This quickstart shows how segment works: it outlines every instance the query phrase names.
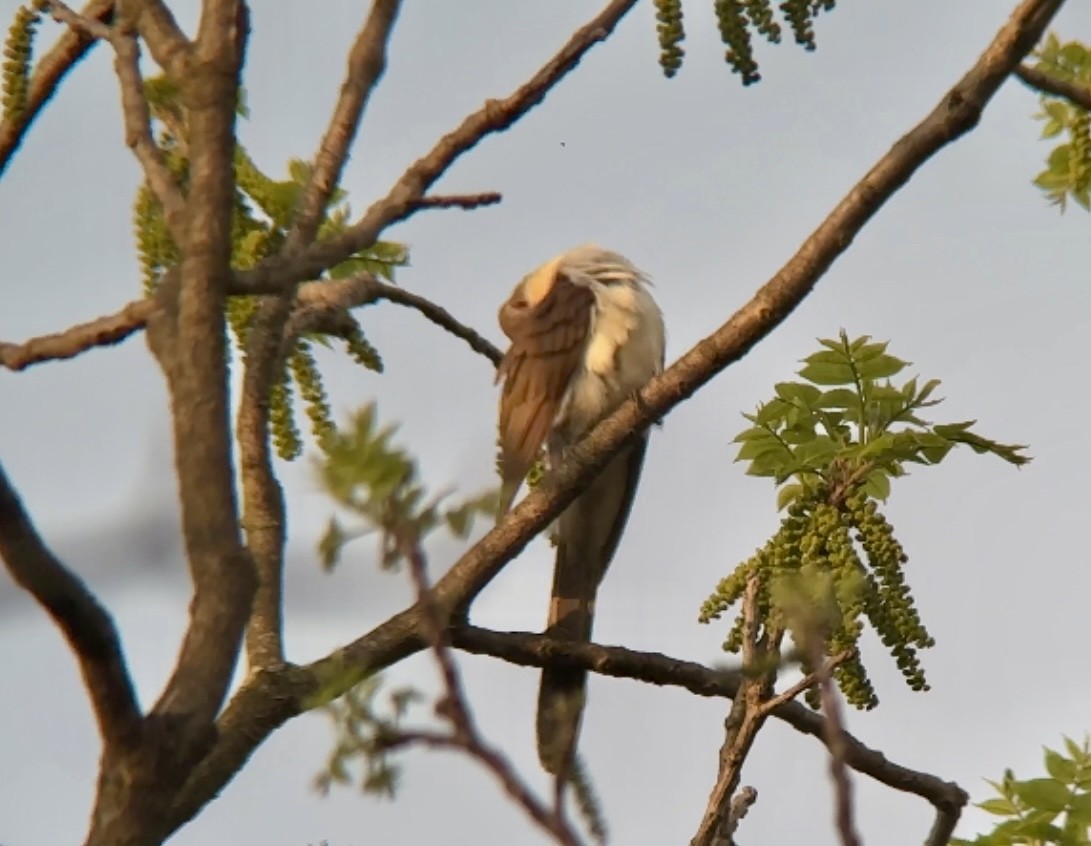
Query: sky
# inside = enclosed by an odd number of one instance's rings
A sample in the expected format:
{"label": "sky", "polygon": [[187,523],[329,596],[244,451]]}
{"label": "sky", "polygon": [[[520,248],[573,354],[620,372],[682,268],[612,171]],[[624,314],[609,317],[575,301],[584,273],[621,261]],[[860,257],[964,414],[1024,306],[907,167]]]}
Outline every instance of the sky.
{"label": "sky", "polygon": [[[1077,208],[1061,216],[1030,184],[1050,147],[1038,139],[1037,96],[1009,80],[972,134],[940,153],[881,211],[784,326],[679,408],[655,431],[628,531],[599,596],[595,639],[708,663],[730,660],[718,650],[727,626],[697,624],[697,608],[722,576],[764,542],[778,524],[770,481],[746,477],[730,443],[749,411],[838,329],[883,339],[923,377],[943,379],[938,420],[976,419],[983,435],[1029,445],[1034,463],[1019,471],[994,458],[961,453],[896,483],[887,511],[909,556],[908,578],[937,647],[922,656],[932,691],[912,694],[872,636],[864,653],[883,704],[873,712],[848,714],[849,730],[896,761],[958,782],[980,801],[1006,765],[1025,777],[1041,773],[1041,747],[1091,730],[1091,675],[1082,669],[1091,578],[1087,542],[1090,393],[1079,388],[1091,349],[1088,216]],[[745,90],[723,62],[709,1],[687,0],[687,61],[674,81],[659,73],[652,4],[642,2],[527,119],[466,154],[435,189],[444,192],[501,191],[504,203],[491,209],[424,213],[386,233],[412,251],[398,284],[435,300],[500,344],[495,309],[524,274],[565,248],[590,240],[624,253],[652,276],[669,332],[668,361],[717,328],[778,269],[851,186],[968,68],[1010,13],[1015,0],[909,0],[843,5],[817,23],[818,52],[759,45],[763,82]],[[143,703],[152,702],[168,675],[184,628],[188,588],[180,547],[164,383],[140,336],[119,346],[0,377],[0,458],[49,543],[97,591],[116,617]],[[125,147],[110,56],[100,48],[81,65],[39,119],[0,184],[0,338],[14,342],[115,311],[141,292],[129,215],[139,167]],[[303,716],[273,735],[217,800],[170,841],[181,846],[467,842],[547,842],[472,761],[438,752],[409,751],[397,801],[378,801],[343,787],[323,799],[311,787],[334,738],[323,715]],[[600,5],[574,0],[426,1],[406,4],[391,40],[388,72],[373,97],[343,181],[356,211],[384,193],[402,171],[486,98],[507,95],[541,65]],[[81,842],[92,798],[99,743],[73,660],[44,614],[0,573],[0,761],[0,845],[41,846]],[[388,365],[380,377],[335,354],[319,357],[339,417],[372,400],[418,458],[428,484],[473,492],[492,484],[496,391],[490,364],[413,312],[385,303],[360,312],[360,322]],[[727,704],[624,680],[592,678],[581,743],[617,844],[688,843],[713,785]],[[311,155],[328,117],[365,3],[255,2],[246,80],[250,113],[239,134],[255,161],[276,175],[290,158]],[[411,597],[405,577],[379,571],[368,541],[350,548],[335,574],[322,573],[314,547],[332,510],[307,459],[280,467],[289,503],[287,644],[291,660],[313,660],[400,609]],[[775,722],[762,732],[742,776],[760,795],[740,829],[739,842],[836,842],[824,748]],[[487,734],[541,790],[532,735],[537,673],[484,658],[459,656],[472,706]],[[474,606],[474,622],[499,629],[540,630],[546,611],[552,562],[539,540],[493,581]],[[856,776],[857,820],[866,843],[920,844],[931,823],[931,806]],[[1091,6],[1071,2],[1054,23],[1060,37],[1091,39]],[[391,683],[437,689],[429,656],[416,656],[390,672]],[[457,558],[461,546],[445,540],[428,548],[437,574]],[[966,837],[990,821],[971,809],[958,831]],[[177,2],[178,18],[190,28],[197,4]],[[0,19],[9,20],[17,4],[0,0]]]}

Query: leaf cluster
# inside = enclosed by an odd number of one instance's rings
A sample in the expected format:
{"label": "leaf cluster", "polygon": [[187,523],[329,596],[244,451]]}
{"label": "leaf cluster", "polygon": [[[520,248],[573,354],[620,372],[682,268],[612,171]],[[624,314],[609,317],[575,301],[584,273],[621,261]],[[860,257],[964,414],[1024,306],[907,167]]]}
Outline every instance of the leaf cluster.
{"label": "leaf cluster", "polygon": [[[725,59],[733,72],[740,74],[744,86],[757,82],[761,78],[754,54],[752,40],[755,35],[762,37],[771,43],[781,43],[782,25],[777,19],[771,0],[712,0],[720,37],[726,48]],[[673,77],[681,67],[685,51],[681,45],[685,37],[682,0],[655,0],[657,38],[660,46],[660,65],[667,78]],[[837,0],[783,0],[776,7],[785,26],[792,32],[795,42],[808,50],[814,50],[816,46],[813,23],[819,13],[834,9]]]}
{"label": "leaf cluster", "polygon": [[353,781],[351,766],[362,761],[363,768],[359,783],[362,791],[379,797],[394,798],[402,771],[390,754],[390,740],[398,735],[410,706],[424,699],[422,694],[413,688],[398,688],[389,693],[386,707],[381,709],[382,676],[374,675],[355,686],[339,699],[323,707],[333,722],[337,738],[325,768],[315,776],[315,786],[325,796],[334,785],[346,785]]}
{"label": "leaf cluster", "polygon": [[[1064,137],[1063,141],[1054,146],[1047,158],[1046,168],[1033,180],[1050,202],[1064,210],[1068,199],[1072,199],[1085,209],[1091,209],[1091,117],[1085,109],[1063,98],[1045,94],[1041,98],[1041,111],[1034,117],[1043,122],[1042,139]],[[1077,41],[1061,42],[1054,34],[1050,34],[1036,53],[1036,69],[1062,81],[1080,84],[1091,88],[1091,48]]]}
{"label": "leaf cluster", "polygon": [[[791,631],[797,642],[817,634],[828,656],[850,651],[856,654],[834,670],[846,699],[858,707],[873,708],[878,701],[859,654],[859,640],[867,621],[894,658],[906,682],[916,691],[928,688],[917,652],[934,644],[919,616],[905,573],[908,556],[878,504],[889,497],[891,480],[905,475],[907,464],[936,465],[960,444],[1020,466],[1028,461],[1023,447],[990,440],[973,431],[974,421],[938,424],[925,420],[923,412],[941,401],[934,396],[940,381],[912,378],[897,386],[890,381],[909,364],[887,352],[887,344],[864,336],[851,340],[843,330],[838,339],[820,341],[822,349],[805,359],[797,381],[776,384],[774,398],[744,416],[751,425],[734,439],[739,446],[736,460],[747,463],[747,474],[771,478],[778,488],[777,507],[787,511],[774,537],[722,580],[701,608],[700,621],[716,620],[739,602],[751,577],[760,578],[759,617],[766,631]],[[727,652],[739,652],[743,644],[744,618],[738,615],[723,646]]]}
{"label": "leaf cluster", "polygon": [[498,496],[493,490],[450,504],[448,494],[430,497],[420,479],[416,462],[406,451],[392,443],[397,427],[379,425],[376,410],[372,403],[356,413],[346,428],[333,430],[329,435],[326,452],[318,461],[318,470],[323,486],[336,503],[362,520],[362,527],[346,530],[335,518],[331,520],[319,546],[321,561],[327,570],[335,567],[346,543],[365,534],[378,532],[380,536],[380,564],[385,568],[395,567],[403,556],[397,539],[408,531],[418,542],[441,526],[457,538],[466,538],[472,530],[476,517],[495,517]]}
{"label": "leaf cluster", "polygon": [[[316,332],[291,340],[285,351],[284,362],[270,395],[270,421],[275,446],[283,459],[291,460],[302,453],[302,440],[295,419],[295,394],[301,398],[316,441],[324,449],[334,428],[325,387],[315,359],[315,344],[330,348],[332,339],[339,340],[352,358],[370,371],[382,372],[382,358],[353,316],[348,318],[334,335]],[[233,159],[236,188],[232,238],[232,266],[248,270],[280,251],[295,220],[296,210],[311,177],[312,165],[300,160],[289,160],[286,179],[273,179],[256,164],[241,144],[237,144]],[[172,173],[184,190],[188,171],[188,120],[177,85],[163,75],[145,81],[145,89],[157,142]],[[177,263],[181,255],[167,228],[161,206],[149,185],[141,185],[134,202],[133,223],[146,294],[154,293],[165,271]],[[408,263],[407,249],[398,243],[378,241],[330,269],[326,277],[336,279],[364,271],[393,282],[395,269]],[[227,317],[239,349],[244,351],[257,310],[257,297],[236,295],[227,302]],[[317,232],[320,241],[345,231],[352,216],[345,191],[334,190]],[[245,101],[240,93],[239,115],[247,116]]]}
{"label": "leaf cluster", "polygon": [[1063,741],[1067,755],[1049,748],[1044,749],[1044,764],[1048,776],[1017,781],[1009,768],[1000,782],[989,781],[997,796],[977,804],[980,808],[1003,819],[991,832],[979,836],[972,840],[952,839],[953,846],[1015,846],[1021,844],[1068,846],[1088,846],[1091,842],[1091,741],[1086,736],[1081,745],[1066,736]]}

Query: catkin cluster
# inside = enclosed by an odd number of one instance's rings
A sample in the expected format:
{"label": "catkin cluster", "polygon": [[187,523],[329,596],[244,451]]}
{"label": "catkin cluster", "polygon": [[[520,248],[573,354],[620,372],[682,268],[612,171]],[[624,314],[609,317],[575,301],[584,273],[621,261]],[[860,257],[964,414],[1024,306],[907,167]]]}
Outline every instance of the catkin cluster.
{"label": "catkin cluster", "polygon": [[[920,620],[904,577],[903,567],[908,559],[890,524],[879,511],[876,502],[858,491],[839,502],[832,502],[826,489],[819,489],[792,502],[776,533],[762,548],[725,578],[701,607],[699,619],[706,623],[723,615],[740,601],[752,574],[760,577],[758,612],[761,624],[767,628],[791,628],[791,623],[772,599],[771,587],[778,579],[793,578],[809,588],[808,595],[821,595],[824,608],[814,610],[823,619],[823,644],[829,657],[854,649],[857,655],[838,665],[833,673],[848,703],[867,710],[879,703],[858,649],[866,620],[874,628],[885,647],[890,651],[908,685],[915,690],[928,689],[917,652],[934,644]],[[724,642],[725,651],[739,653],[743,644],[745,620],[739,613]],[[814,670],[804,662],[804,670]]]}

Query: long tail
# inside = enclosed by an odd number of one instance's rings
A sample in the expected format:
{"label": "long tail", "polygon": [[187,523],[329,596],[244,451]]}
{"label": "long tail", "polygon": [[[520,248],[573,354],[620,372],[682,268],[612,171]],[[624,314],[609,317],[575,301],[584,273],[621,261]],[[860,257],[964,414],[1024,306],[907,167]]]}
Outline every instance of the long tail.
{"label": "long tail", "polygon": [[[591,636],[596,592],[616,549],[631,507],[644,457],[647,439],[641,438],[616,456],[594,481],[561,516],[558,523],[557,548],[553,587],[546,634],[557,639],[587,642]],[[543,767],[551,774],[563,776],[569,771],[576,748],[586,691],[586,671],[566,668],[545,668],[542,674],[539,692],[537,719],[538,754]]]}

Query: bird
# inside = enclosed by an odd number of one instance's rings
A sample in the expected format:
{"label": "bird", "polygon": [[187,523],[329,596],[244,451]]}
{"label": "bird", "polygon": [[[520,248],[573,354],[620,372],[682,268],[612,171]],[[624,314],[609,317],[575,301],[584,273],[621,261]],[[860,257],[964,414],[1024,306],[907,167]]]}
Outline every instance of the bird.
{"label": "bird", "polygon": [[[501,487],[498,519],[506,513],[544,446],[548,467],[558,467],[568,450],[598,423],[663,370],[666,338],[663,314],[650,292],[651,280],[623,255],[588,243],[563,252],[523,278],[499,310],[499,323],[510,344],[500,362],[496,380],[502,383],[499,406],[499,464]],[[648,433],[641,433],[614,456],[589,485],[560,515],[553,527],[556,555],[546,634],[557,639],[582,642],[590,641],[597,590],[615,553],[631,509],[646,450]],[[586,671],[548,666],[541,674],[536,721],[538,755],[544,769],[562,780],[572,770],[585,699]]]}

